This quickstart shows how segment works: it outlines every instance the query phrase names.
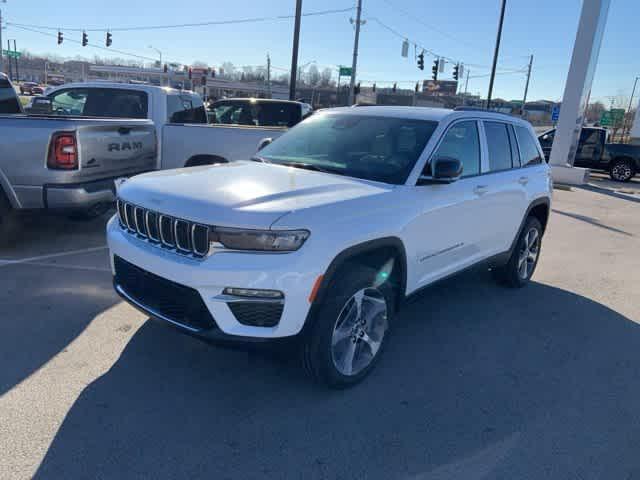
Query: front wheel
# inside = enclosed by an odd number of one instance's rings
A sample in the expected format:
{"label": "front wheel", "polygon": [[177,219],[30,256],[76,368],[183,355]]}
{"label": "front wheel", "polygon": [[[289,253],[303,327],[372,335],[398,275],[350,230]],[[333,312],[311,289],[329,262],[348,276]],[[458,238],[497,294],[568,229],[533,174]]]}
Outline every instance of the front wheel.
{"label": "front wheel", "polygon": [[525,223],[524,227],[518,238],[516,245],[506,265],[496,268],[492,270],[496,278],[499,282],[511,287],[518,288],[522,287],[528,284],[536,268],[540,253],[543,230],[540,221],[534,217],[529,217]]}
{"label": "front wheel", "polygon": [[627,159],[619,159],[613,161],[610,167],[610,177],[614,180],[622,182],[628,182],[635,174],[635,169],[634,165],[631,160]]}
{"label": "front wheel", "polygon": [[320,307],[312,319],[313,324],[303,340],[303,362],[309,374],[317,381],[334,388],[344,388],[358,383],[373,369],[380,356],[387,337],[394,309],[394,292],[389,282],[380,280],[375,269],[356,265],[342,269],[335,283],[327,291],[325,303]]}

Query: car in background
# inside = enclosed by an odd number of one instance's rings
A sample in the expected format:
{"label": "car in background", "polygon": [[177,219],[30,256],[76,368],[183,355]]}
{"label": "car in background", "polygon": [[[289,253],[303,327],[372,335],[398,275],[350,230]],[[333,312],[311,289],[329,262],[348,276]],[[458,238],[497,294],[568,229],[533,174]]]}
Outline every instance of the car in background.
{"label": "car in background", "polygon": [[[573,166],[608,172],[613,180],[624,182],[631,180],[640,170],[640,145],[608,143],[608,131],[601,127],[583,127],[580,136]],[[538,138],[548,162],[555,135],[557,129],[551,129],[541,134]]]}
{"label": "car in background", "polygon": [[38,87],[38,83],[34,82],[24,82],[19,86],[20,92],[23,95],[32,95],[33,93],[33,88]]}
{"label": "car in background", "polygon": [[90,218],[105,212],[114,202],[117,182],[124,178],[155,169],[157,144],[153,123],[145,119],[122,119],[51,115],[51,100],[45,97],[33,97],[34,102],[42,105],[40,115],[24,115],[14,87],[5,75],[0,74],[0,244],[12,243],[18,239],[19,216],[22,212],[31,211],[64,212],[78,218]]}
{"label": "car in background", "polygon": [[34,95],[40,95],[44,94],[44,88],[41,86],[40,85],[36,85],[31,88],[31,94]]}
{"label": "car in background", "polygon": [[244,98],[217,100],[208,106],[208,119],[210,124],[225,125],[238,125],[262,127],[283,127],[290,128],[306,118],[313,113],[312,107],[308,104],[302,102],[272,99]]}

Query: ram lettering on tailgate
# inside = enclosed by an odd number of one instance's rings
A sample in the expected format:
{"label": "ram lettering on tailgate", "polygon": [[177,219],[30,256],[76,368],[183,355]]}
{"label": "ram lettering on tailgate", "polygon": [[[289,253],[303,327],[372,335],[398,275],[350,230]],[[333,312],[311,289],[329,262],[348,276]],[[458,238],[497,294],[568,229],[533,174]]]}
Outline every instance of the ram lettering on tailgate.
{"label": "ram lettering on tailgate", "polygon": [[142,150],[143,146],[142,142],[124,142],[120,143],[110,143],[108,146],[108,152],[116,151],[137,150]]}

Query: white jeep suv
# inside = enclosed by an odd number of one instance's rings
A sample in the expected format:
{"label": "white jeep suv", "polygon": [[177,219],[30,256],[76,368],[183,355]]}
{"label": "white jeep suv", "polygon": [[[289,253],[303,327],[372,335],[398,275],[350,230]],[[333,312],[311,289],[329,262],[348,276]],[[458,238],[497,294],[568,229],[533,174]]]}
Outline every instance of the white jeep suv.
{"label": "white jeep suv", "polygon": [[542,150],[530,125],[519,119],[486,111],[396,107],[335,108],[317,113],[259,151],[251,161],[143,174],[126,182],[119,187],[118,213],[107,226],[115,289],[127,301],[150,316],[170,323],[195,335],[212,339],[251,341],[298,336],[304,364],[314,378],[333,387],[356,383],[369,373],[379,357],[396,312],[406,298],[436,281],[484,261],[504,284],[519,287],[526,285],[534,271],[550,209],[552,183]]}

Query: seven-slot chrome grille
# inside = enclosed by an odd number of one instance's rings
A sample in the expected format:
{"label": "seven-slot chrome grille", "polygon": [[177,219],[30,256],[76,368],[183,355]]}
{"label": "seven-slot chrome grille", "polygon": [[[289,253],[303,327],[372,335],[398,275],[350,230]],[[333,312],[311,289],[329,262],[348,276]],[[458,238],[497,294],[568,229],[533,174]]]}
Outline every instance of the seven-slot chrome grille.
{"label": "seven-slot chrome grille", "polygon": [[158,245],[184,255],[189,255],[199,258],[205,257],[209,252],[209,230],[208,226],[162,214],[118,199],[116,204],[121,228],[132,234]]}

